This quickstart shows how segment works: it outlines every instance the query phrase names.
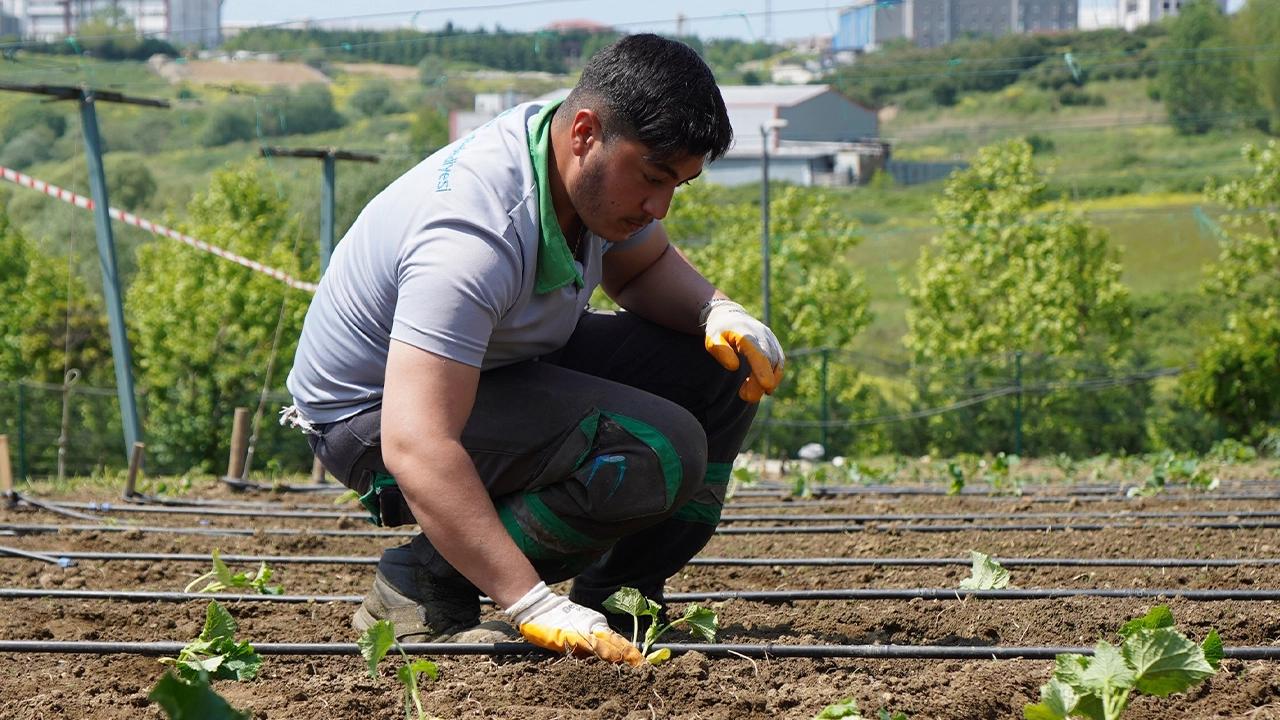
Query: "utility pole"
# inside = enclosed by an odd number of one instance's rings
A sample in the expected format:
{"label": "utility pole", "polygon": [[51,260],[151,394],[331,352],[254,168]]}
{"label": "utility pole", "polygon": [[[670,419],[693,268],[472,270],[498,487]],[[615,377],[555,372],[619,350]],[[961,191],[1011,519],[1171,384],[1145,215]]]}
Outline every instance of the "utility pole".
{"label": "utility pole", "polygon": [[0,82],[0,90],[45,95],[57,100],[75,100],[79,107],[85,145],[99,257],[108,317],[115,375],[125,443],[124,452],[127,462],[134,445],[142,440],[131,369],[131,354],[125,326],[117,269],[115,248],[109,213],[109,205],[95,107],[97,102],[110,102],[168,109],[169,105],[165,100],[129,97],[117,92],[95,90],[86,86],[71,86],[31,85]]}
{"label": "utility pole", "polygon": [[335,245],[335,181],[337,160],[377,163],[379,159],[377,155],[345,151],[332,148],[297,148],[263,147],[260,152],[261,157],[293,157],[317,159],[323,160],[323,180],[321,204],[320,256],[321,276],[325,272]]}

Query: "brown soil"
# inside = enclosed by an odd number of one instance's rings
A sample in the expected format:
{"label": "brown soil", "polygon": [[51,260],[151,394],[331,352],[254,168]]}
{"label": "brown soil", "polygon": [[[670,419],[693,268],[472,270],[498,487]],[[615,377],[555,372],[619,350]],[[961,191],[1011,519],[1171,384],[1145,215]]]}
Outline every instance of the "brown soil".
{"label": "brown soil", "polygon": [[[656,668],[633,670],[573,659],[437,657],[441,679],[424,687],[427,711],[441,718],[811,718],[829,703],[853,696],[866,711],[886,707],[920,718],[1017,718],[1052,672],[1052,661],[1005,660],[945,661],[818,659],[720,659],[693,652]],[[1089,645],[1155,603],[1148,600],[1087,598],[1015,601],[969,600],[798,601],[770,604],[736,600],[712,604],[721,616],[721,641],[729,643],[959,645]],[[979,528],[938,534],[881,527],[840,533],[717,535],[702,555],[709,557],[963,557],[971,549],[1007,557],[1275,557],[1280,535],[1272,529],[1213,529],[1153,524],[1199,522],[1189,518],[1093,531],[997,531]],[[54,553],[74,550],[205,553],[218,546],[224,554],[345,555],[372,558],[396,538],[323,536],[325,529],[370,529],[362,520],[234,517],[110,513],[117,525],[308,529],[307,534],[213,537],[132,530],[20,534],[0,540],[0,545]],[[1280,644],[1280,603],[1263,601],[1189,601],[1175,596],[1182,589],[1280,589],[1280,567],[1012,567],[1013,581],[1018,587],[1155,588],[1171,590],[1169,604],[1181,628],[1196,639],[1215,627],[1230,646]],[[5,719],[162,717],[145,697],[163,671],[155,659],[145,657],[0,653],[0,691]],[[345,718],[392,719],[404,716],[390,662],[377,680],[369,677],[359,657],[269,657],[254,682],[217,682],[219,693],[256,717],[301,720]],[[199,633],[205,602],[142,602],[43,598],[0,600],[0,640],[186,641]],[[976,497],[861,497],[821,503],[789,503],[782,509],[733,508],[732,513],[809,514],[1004,513],[1006,518],[979,523],[1069,521],[1025,519],[1027,512],[1107,512],[1114,522],[1133,512],[1280,510],[1280,500],[1229,501],[1210,496],[1050,503]],[[668,591],[835,588],[954,588],[968,573],[967,566],[774,567],[689,566],[669,582]],[[1280,718],[1280,664],[1262,661],[1227,661],[1218,675],[1186,695],[1135,700],[1126,718]],[[38,561],[0,557],[0,587],[178,591],[207,568],[207,562],[82,561],[64,570]],[[351,603],[228,602],[240,626],[239,636],[257,642],[352,642]],[[277,564],[275,579],[291,594],[360,594],[370,580],[371,565]],[[272,501],[279,507],[334,507],[314,496],[233,495],[213,486],[196,493],[211,498]],[[28,508],[0,511],[0,524],[68,525],[85,523]]]}

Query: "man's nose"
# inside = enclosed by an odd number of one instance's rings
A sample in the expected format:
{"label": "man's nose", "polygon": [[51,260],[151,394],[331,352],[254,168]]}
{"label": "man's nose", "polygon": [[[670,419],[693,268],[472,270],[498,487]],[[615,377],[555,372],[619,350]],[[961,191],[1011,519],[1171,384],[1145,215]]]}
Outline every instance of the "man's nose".
{"label": "man's nose", "polygon": [[642,208],[646,214],[658,220],[662,220],[668,212],[673,198],[674,189],[662,189],[648,196]]}

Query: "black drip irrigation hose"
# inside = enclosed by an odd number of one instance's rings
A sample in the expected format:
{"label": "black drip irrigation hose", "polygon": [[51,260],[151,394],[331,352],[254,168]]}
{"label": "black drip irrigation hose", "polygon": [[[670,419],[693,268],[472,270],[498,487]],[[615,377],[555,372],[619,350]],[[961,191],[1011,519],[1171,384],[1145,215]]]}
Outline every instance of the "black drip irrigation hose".
{"label": "black drip irrigation hose", "polygon": [[[1280,601],[1280,590],[1234,589],[1068,588],[965,590],[950,588],[908,588],[902,589],[852,588],[822,590],[714,591],[667,593],[664,598],[670,602],[710,602],[736,600],[765,603],[784,603],[798,601],[844,600],[964,600],[970,598],[981,600],[1029,600],[1086,597],[1121,599],[1160,598],[1181,599],[1187,601]],[[165,602],[182,602],[198,600],[221,600],[227,602],[258,602],[299,604],[340,603],[357,603],[363,600],[363,595],[287,595],[104,590],[19,588],[0,588],[0,599],[90,599]],[[483,597],[484,604],[493,602]]]}
{"label": "black drip irrigation hose", "polygon": [[[814,495],[841,496],[885,495],[890,496],[913,495],[951,495],[948,484],[938,483],[929,485],[809,485],[806,489]],[[1124,496],[1135,483],[1097,485],[1041,484],[1020,485],[1020,495],[1025,496]],[[748,487],[740,487],[734,492],[734,497],[768,497],[793,492],[795,486],[789,483],[763,482],[752,484]],[[1280,493],[1280,480],[1241,480],[1220,482],[1219,489],[1228,486],[1233,490],[1257,489],[1274,494]],[[965,497],[974,496],[984,497],[990,495],[988,490],[975,483],[962,489],[957,495]],[[1190,491],[1202,495],[1204,491]]]}
{"label": "black drip irrigation hose", "polygon": [[[1104,519],[1173,519],[1184,518],[1223,519],[1246,518],[1280,518],[1280,510],[1221,510],[1213,511],[1034,512],[1002,513],[845,514],[841,513],[813,514],[791,513],[757,514],[723,514],[721,523],[748,522],[913,522],[995,520],[1014,517],[1024,519],[1066,519],[1081,518]],[[158,507],[102,502],[66,502],[57,504],[47,503],[39,506],[52,511],[56,508],[111,513],[115,512],[244,517],[264,517],[327,520],[331,519],[364,520],[367,516],[363,513],[323,511],[197,507]],[[96,516],[71,515],[85,519],[100,519]]]}
{"label": "black drip irrigation hose", "polygon": [[[1132,522],[1053,524],[1008,523],[1004,524],[907,524],[877,523],[846,525],[810,525],[735,527],[720,527],[714,532],[719,535],[774,534],[842,534],[872,531],[895,533],[910,532],[933,533],[972,532],[1005,532],[1094,531],[1112,529],[1148,530],[1153,529],[1194,529],[1249,530],[1280,528],[1280,521],[1242,521],[1221,522],[1184,522],[1136,523]],[[8,524],[0,526],[0,532],[11,531],[19,534],[71,532],[134,532],[210,536],[251,536],[257,534],[274,536],[359,537],[410,537],[416,533],[410,531],[271,528],[187,527],[126,525],[75,525]]]}
{"label": "black drip irrigation hose", "polygon": [[[1113,558],[993,557],[1005,567],[1131,567],[1154,568],[1253,567],[1280,566],[1280,558]],[[868,557],[695,557],[687,564],[693,566],[764,566],[863,567],[906,567],[971,566],[972,558]],[[0,545],[0,557],[9,556],[71,566],[75,560],[126,561],[210,562],[209,554],[40,550],[24,550]],[[377,556],[301,556],[248,554],[244,555],[219,555],[223,561],[229,563],[309,564],[322,565],[377,565]]]}
{"label": "black drip irrigation hose", "polygon": [[[1057,503],[1083,503],[1134,502],[1141,499],[1124,495],[1047,495],[1023,496],[1006,494],[998,495],[975,493],[963,496],[969,499],[978,499],[986,501],[1042,504]],[[1199,491],[1180,493],[1165,491],[1158,495],[1158,499],[1184,501],[1280,501],[1280,492],[1266,493],[1225,493],[1218,491]],[[839,504],[848,502],[853,496],[840,496],[822,497],[819,492],[808,498],[794,497],[787,491],[758,497],[787,498],[780,501],[763,503],[755,502],[742,503],[731,501],[726,507],[748,508],[788,508],[809,504]],[[946,493],[933,493],[940,496]]]}
{"label": "black drip irrigation hose", "polygon": [[[795,658],[902,659],[1047,660],[1064,653],[1093,654],[1093,648],[1080,646],[1029,646],[835,645],[741,644],[711,643],[707,644],[654,644],[653,649],[668,649],[674,656],[697,652],[712,658]],[[185,645],[177,642],[125,642],[0,640],[0,653],[51,654],[176,656]],[[489,656],[534,655],[555,656],[549,651],[524,642],[498,643],[407,643],[400,646],[408,655],[429,656]],[[252,648],[261,655],[282,656],[358,656],[361,652],[356,643],[256,643]],[[1244,660],[1280,660],[1280,646],[1241,646],[1223,649],[1225,658]]]}

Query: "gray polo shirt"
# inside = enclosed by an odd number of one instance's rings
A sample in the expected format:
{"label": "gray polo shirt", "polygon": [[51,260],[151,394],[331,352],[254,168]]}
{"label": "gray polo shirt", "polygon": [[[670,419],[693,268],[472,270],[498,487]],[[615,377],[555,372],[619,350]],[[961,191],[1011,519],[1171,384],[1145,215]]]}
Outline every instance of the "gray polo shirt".
{"label": "gray polo shirt", "polygon": [[[381,402],[390,339],[396,340],[484,370],[534,358],[561,347],[571,335],[595,287],[600,283],[602,254],[611,246],[593,233],[585,237],[582,263],[572,257],[554,214],[547,175],[549,125],[555,105],[522,104],[427,158],[393,183],[369,203],[339,243],[307,313],[287,386],[304,418],[316,424],[338,421]],[[638,241],[648,227],[626,242]]]}

